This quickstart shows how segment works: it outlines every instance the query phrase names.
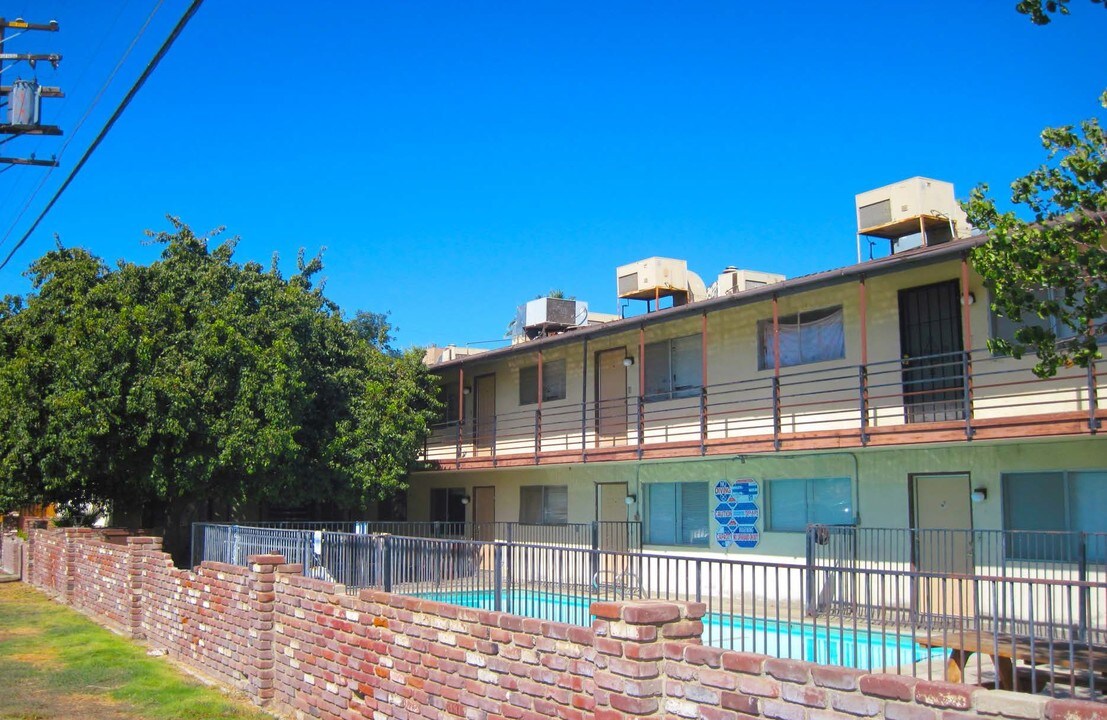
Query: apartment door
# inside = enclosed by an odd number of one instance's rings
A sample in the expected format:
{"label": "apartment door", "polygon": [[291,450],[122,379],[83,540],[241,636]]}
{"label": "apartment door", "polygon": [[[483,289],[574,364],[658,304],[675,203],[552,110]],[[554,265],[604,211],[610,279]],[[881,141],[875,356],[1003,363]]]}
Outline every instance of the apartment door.
{"label": "apartment door", "polygon": [[916,474],[909,479],[912,511],[911,521],[914,537],[914,567],[918,572],[928,574],[915,583],[915,606],[921,617],[934,622],[943,618],[957,618],[973,612],[974,598],[973,571],[974,567],[972,539],[971,480],[968,473]]}
{"label": "apartment door", "polygon": [[[473,488],[472,501],[472,519],[474,524],[472,538],[477,541],[490,543],[496,539],[495,526],[495,486],[480,486]],[[494,546],[490,544],[480,547],[481,567],[487,570],[493,570]]]}
{"label": "apartment door", "polygon": [[899,294],[899,308],[902,380],[906,422],[913,423],[964,419],[964,393],[962,357],[963,341],[958,280],[951,280],[924,286],[901,290]]}
{"label": "apartment door", "polygon": [[626,356],[625,348],[610,349],[596,353],[596,447],[614,447],[626,444],[627,426],[627,368],[623,363]]}
{"label": "apartment door", "polygon": [[628,483],[598,483],[595,487],[596,517],[599,522],[598,533],[598,546],[601,551],[610,551],[602,553],[593,568],[593,584],[599,588],[611,591],[612,595],[621,597],[629,595],[636,584],[632,574],[627,572],[629,567],[629,557],[625,555],[614,555],[609,553],[626,553],[629,549],[627,518],[628,514],[626,500],[628,493]]}
{"label": "apartment door", "polygon": [[480,456],[492,455],[495,438],[495,374],[488,374],[474,378],[474,443],[475,455]]}

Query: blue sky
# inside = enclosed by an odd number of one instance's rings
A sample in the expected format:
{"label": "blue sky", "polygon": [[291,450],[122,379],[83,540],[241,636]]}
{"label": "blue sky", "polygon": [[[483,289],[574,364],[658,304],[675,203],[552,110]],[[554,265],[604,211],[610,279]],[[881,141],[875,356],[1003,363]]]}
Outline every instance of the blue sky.
{"label": "blue sky", "polygon": [[[349,315],[359,309],[391,312],[401,346],[500,339],[517,305],[555,287],[588,302],[594,311],[616,312],[615,266],[654,255],[682,258],[709,282],[727,264],[794,276],[855,262],[854,194],[917,174],[953,181],[961,198],[980,181],[1005,198],[1009,181],[1043,161],[1038,136],[1043,127],[1093,116],[1107,79],[1107,12],[1085,0],[1072,0],[1072,16],[1038,28],[1013,10],[1014,0],[972,3],[935,0],[835,3],[577,3],[239,2],[208,0],[162,65],[46,220],[0,275],[0,293],[29,291],[21,271],[55,242],[83,246],[109,260],[152,261],[158,249],[143,244],[145,229],[166,229],[165,214],[177,215],[199,232],[222,225],[241,238],[236,258],[267,263],[275,250],[291,272],[298,249],[324,252],[326,291]],[[57,18],[63,30],[12,39],[6,51],[64,53],[58,72],[39,66],[39,81],[65,87],[67,100],[44,100],[44,119],[63,125],[73,141],[20,222],[14,219],[45,171],[20,167],[0,174],[0,257],[9,252],[189,3],[167,0],[79,134],[71,130],[155,2],[13,1],[2,12],[34,21]],[[21,139],[2,146],[5,155],[58,152],[60,139]],[[27,70],[7,70],[4,83]]]}

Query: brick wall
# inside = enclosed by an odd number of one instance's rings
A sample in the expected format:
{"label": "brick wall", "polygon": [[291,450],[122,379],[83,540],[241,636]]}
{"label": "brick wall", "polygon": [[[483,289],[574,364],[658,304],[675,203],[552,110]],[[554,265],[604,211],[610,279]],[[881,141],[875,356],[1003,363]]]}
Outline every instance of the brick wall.
{"label": "brick wall", "polygon": [[0,533],[0,572],[17,575],[23,578],[23,552],[25,545],[24,541],[13,532]]}
{"label": "brick wall", "polygon": [[302,577],[299,565],[286,565],[280,555],[253,555],[247,568],[207,562],[194,572],[176,569],[156,538],[127,538],[125,546],[107,543],[86,531],[35,531],[29,543],[35,569],[26,575],[32,583],[109,624],[126,629],[179,660],[249,694],[258,703],[300,718],[520,720],[663,720],[855,720],[877,716],[894,720],[957,720],[973,718],[1024,720],[1107,720],[1107,705],[991,690],[901,676],[870,673],[712,648],[701,645],[703,604],[643,601],[592,604],[595,620],[589,629],[371,591],[349,597],[340,586]]}

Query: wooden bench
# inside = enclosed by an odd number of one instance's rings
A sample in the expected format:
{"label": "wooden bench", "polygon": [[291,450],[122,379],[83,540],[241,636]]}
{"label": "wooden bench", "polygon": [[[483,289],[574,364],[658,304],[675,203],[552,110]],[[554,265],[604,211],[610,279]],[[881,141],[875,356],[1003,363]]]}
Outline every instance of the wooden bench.
{"label": "wooden bench", "polygon": [[958,633],[952,632],[929,635],[917,635],[914,642],[925,648],[941,648],[949,651],[946,663],[946,681],[963,683],[968,660],[975,652],[989,655],[994,662],[998,688],[1019,691],[1019,682],[1015,661],[1021,661],[1033,666],[1041,665],[1091,671],[1104,675],[1107,671],[1107,647],[1061,641],[1054,641],[1052,645],[1046,640],[1022,636],[979,634],[972,632]]}

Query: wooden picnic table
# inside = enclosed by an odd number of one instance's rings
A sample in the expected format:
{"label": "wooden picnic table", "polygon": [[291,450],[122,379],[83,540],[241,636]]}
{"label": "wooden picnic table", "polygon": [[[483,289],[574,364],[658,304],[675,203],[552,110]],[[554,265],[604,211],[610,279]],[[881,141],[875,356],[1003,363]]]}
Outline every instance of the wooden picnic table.
{"label": "wooden picnic table", "polygon": [[993,658],[998,688],[1019,691],[1016,661],[1021,661],[1033,666],[1044,665],[1093,671],[1103,675],[1107,670],[1107,647],[1091,645],[1083,642],[1053,641],[1031,637],[969,632],[948,632],[930,635],[916,635],[915,642],[922,647],[948,649],[949,653],[946,663],[946,681],[963,683],[968,660],[975,653],[983,653]]}

